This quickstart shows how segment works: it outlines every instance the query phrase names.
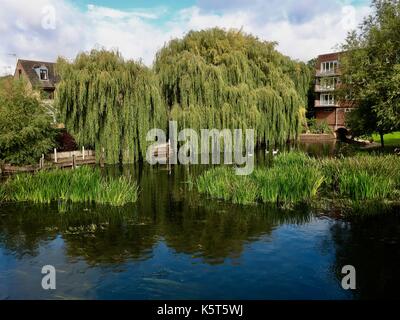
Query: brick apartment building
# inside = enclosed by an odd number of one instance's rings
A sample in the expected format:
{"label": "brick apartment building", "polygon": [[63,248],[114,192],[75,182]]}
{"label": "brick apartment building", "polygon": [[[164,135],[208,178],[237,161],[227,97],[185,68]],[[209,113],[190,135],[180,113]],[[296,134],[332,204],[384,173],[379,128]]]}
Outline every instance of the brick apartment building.
{"label": "brick apartment building", "polygon": [[340,58],[341,53],[331,53],[318,56],[316,65],[315,82],[315,116],[318,122],[325,121],[332,129],[336,134],[342,130],[345,129],[345,113],[351,111],[352,104],[347,101],[340,101],[335,94],[341,83]]}

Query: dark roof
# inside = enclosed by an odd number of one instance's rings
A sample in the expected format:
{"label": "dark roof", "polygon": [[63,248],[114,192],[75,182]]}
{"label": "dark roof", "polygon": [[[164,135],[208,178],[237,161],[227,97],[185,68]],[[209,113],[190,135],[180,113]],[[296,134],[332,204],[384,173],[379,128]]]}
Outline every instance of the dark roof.
{"label": "dark roof", "polygon": [[[33,87],[40,87],[44,89],[54,89],[56,84],[59,80],[59,77],[55,73],[55,63],[49,62],[39,61],[25,60],[19,59],[17,63],[17,69],[19,64],[23,69],[28,77],[29,81]],[[41,80],[35,70],[35,68],[43,67],[41,66],[45,66],[48,70],[48,80]]]}
{"label": "dark roof", "polygon": [[337,60],[341,58],[339,57],[345,53],[343,52],[332,52],[334,53],[323,54],[319,55],[317,60],[321,62],[322,62],[333,60]]}

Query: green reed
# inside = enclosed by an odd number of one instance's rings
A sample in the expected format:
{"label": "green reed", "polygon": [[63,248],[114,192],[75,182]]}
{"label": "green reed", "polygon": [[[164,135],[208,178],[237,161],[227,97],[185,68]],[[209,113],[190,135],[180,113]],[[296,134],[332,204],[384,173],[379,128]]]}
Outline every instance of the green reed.
{"label": "green reed", "polygon": [[276,157],[271,168],[256,169],[250,176],[236,176],[234,170],[228,167],[219,167],[207,171],[200,176],[197,181],[197,188],[200,193],[207,194],[212,197],[241,204],[246,204],[258,202],[267,203],[276,203],[280,205],[293,204],[303,202],[308,202],[316,198],[319,192],[331,195],[335,194],[343,198],[347,198],[353,201],[384,199],[395,199],[400,189],[400,158],[396,156],[358,155],[350,158],[314,159],[301,152],[293,152],[291,153],[284,153]]}
{"label": "green reed", "polygon": [[395,155],[386,155],[382,156],[376,155],[357,155],[349,158],[321,160],[324,173],[327,178],[327,188],[342,196],[355,200],[393,199],[400,190],[400,158]]}
{"label": "green reed", "polygon": [[99,169],[88,167],[81,167],[74,170],[64,170],[58,169],[45,171],[41,171],[35,174],[19,174],[9,179],[2,187],[4,194],[4,199],[10,201],[31,201],[37,203],[49,203],[56,200],[70,201],[75,203],[82,202],[87,203],[91,202],[111,205],[116,206],[121,206],[132,202],[136,202],[137,198],[138,188],[135,182],[125,177],[115,178],[106,178],[102,176]]}
{"label": "green reed", "polygon": [[258,169],[248,176],[237,176],[231,167],[221,167],[209,170],[199,177],[197,183],[198,191],[209,195],[215,198],[232,201],[233,203],[246,204],[258,202],[269,203],[282,203],[286,204],[304,201],[308,201],[315,197],[323,181],[323,176],[321,172],[315,168],[307,167],[314,161],[310,158],[301,154],[285,154],[277,158],[274,167],[267,169]]}

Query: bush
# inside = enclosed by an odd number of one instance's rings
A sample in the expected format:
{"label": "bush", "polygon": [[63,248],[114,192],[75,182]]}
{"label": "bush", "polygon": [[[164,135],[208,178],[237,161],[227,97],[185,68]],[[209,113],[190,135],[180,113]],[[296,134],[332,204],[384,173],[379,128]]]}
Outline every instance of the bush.
{"label": "bush", "polygon": [[8,79],[1,82],[0,89],[0,159],[7,163],[18,165],[37,163],[42,154],[46,153],[54,147],[55,143],[55,131],[51,125],[52,119],[45,111],[36,97],[28,91],[26,85],[23,81]]}
{"label": "bush", "polygon": [[332,133],[332,129],[331,129],[326,121],[323,121],[319,122],[315,119],[309,119],[308,122],[308,129],[310,133],[315,134],[330,134]]}

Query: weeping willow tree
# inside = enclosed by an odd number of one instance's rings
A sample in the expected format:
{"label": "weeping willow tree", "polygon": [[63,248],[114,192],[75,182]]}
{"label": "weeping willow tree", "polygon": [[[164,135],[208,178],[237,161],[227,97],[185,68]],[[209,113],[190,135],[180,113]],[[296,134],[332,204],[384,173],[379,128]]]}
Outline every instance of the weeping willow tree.
{"label": "weeping willow tree", "polygon": [[189,127],[197,130],[203,128],[256,129],[257,143],[269,142],[275,144],[285,143],[289,139],[296,139],[305,116],[305,109],[310,78],[310,73],[306,65],[292,60],[275,50],[276,43],[262,42],[255,37],[236,30],[227,31],[215,28],[197,32],[190,32],[182,39],[172,40],[157,53],[154,69],[159,78],[161,94],[168,109],[170,118],[177,121],[180,127]]}
{"label": "weeping willow tree", "polygon": [[[80,53],[72,63],[60,58],[57,62],[57,71],[61,79],[56,92],[56,101],[67,129],[75,138],[79,145],[94,147],[96,151],[105,150],[106,163],[131,163],[145,157],[147,145],[146,134],[150,128],[166,128],[166,110],[160,97],[157,79],[151,70],[139,63],[124,60],[119,53],[102,50],[94,50],[89,53]],[[100,152],[95,152],[98,157]]]}

